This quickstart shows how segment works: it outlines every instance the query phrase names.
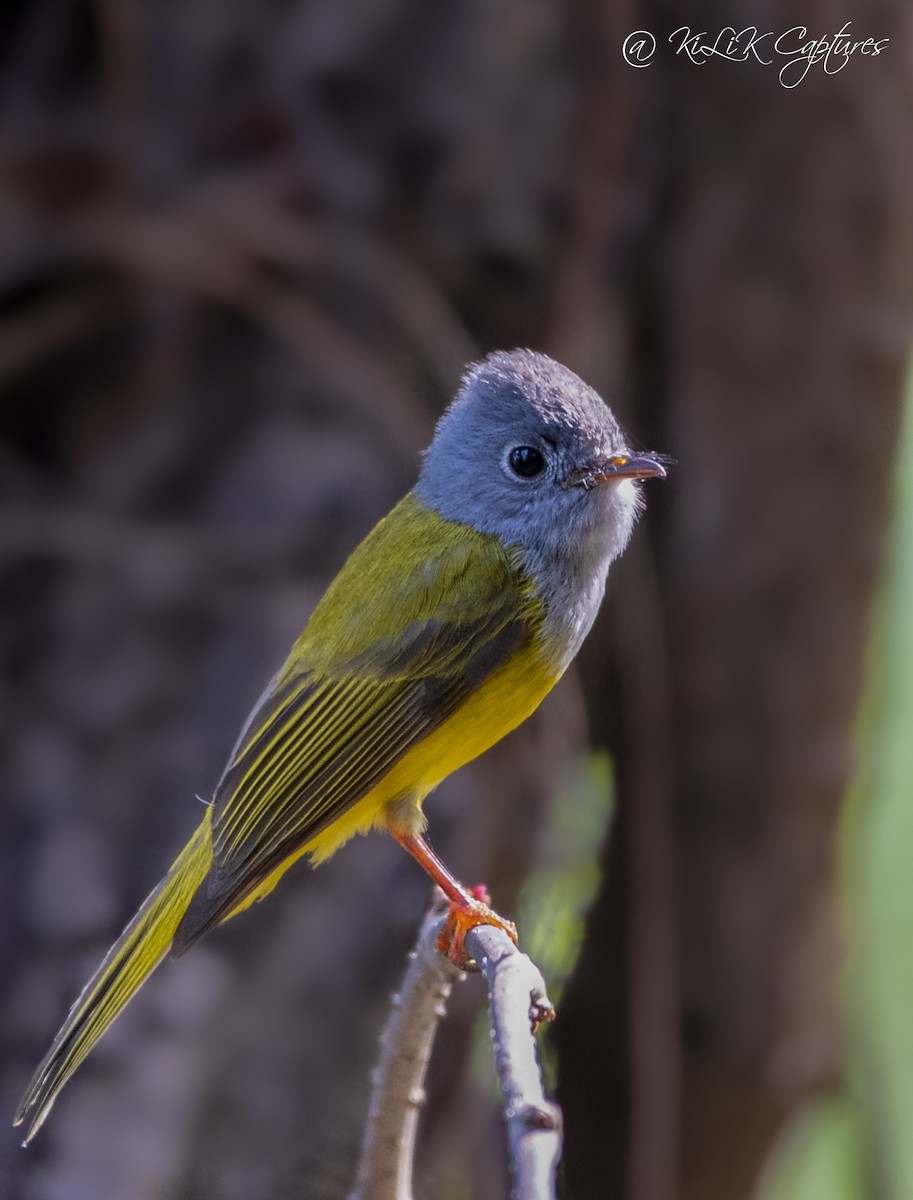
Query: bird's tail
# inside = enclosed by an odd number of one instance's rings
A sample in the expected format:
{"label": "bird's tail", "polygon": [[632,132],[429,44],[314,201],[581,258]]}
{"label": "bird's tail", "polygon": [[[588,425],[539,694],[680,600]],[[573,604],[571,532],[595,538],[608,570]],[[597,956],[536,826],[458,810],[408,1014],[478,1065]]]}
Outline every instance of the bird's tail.
{"label": "bird's tail", "polygon": [[33,1138],[45,1120],[59,1092],[108,1027],[169,950],[174,933],[212,861],[211,821],[209,810],[206,817],[163,879],[148,897],[107,955],[76,1001],[35,1074],[16,1113],[14,1124],[29,1122],[24,1145]]}

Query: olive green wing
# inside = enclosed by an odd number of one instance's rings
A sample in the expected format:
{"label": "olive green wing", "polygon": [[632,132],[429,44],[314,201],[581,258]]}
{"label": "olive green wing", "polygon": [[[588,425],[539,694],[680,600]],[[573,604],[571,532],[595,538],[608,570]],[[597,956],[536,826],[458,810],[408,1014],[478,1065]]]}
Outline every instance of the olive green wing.
{"label": "olive green wing", "polygon": [[173,945],[178,954],[244,901],[272,872],[376,786],[408,750],[457,710],[480,684],[523,645],[537,623],[537,606],[520,570],[495,539],[437,517],[409,495],[360,545],[329,589],[288,660],[251,715],[215,793],[212,818],[213,866],[189,908]]}

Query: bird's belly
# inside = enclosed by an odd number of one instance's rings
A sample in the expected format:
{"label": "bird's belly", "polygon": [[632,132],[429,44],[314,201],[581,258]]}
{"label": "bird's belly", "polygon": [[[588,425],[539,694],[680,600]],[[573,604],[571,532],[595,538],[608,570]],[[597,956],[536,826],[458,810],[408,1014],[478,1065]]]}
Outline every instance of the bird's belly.
{"label": "bird's belly", "polygon": [[425,796],[452,772],[484,752],[530,716],[561,675],[532,646],[523,647],[470,696],[467,702],[407,753],[372,791],[308,844],[305,849],[315,862],[323,861],[355,833],[364,832],[371,827],[391,825],[400,831],[415,833],[425,827],[420,805]]}
{"label": "bird's belly", "polygon": [[455,770],[484,752],[526,719],[535,710],[560,677],[561,669],[547,663],[535,647],[527,644],[473,693],[462,707],[403,756],[390,772],[365,796],[308,843],[291,854],[228,915],[233,916],[270,893],[282,875],[303,855],[308,854],[315,865],[327,859],[355,834],[368,832],[373,826],[392,827],[407,833],[421,832],[425,825],[420,803],[434,787]]}

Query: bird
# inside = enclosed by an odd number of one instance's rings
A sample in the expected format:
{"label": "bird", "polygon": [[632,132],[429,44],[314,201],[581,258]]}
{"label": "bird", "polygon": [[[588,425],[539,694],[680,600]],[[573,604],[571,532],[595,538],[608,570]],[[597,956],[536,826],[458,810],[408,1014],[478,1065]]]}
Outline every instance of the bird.
{"label": "bird", "polygon": [[468,368],[424,455],[416,484],[358,545],[324,593],[285,662],[268,684],[241,731],[197,830],[110,950],[73,1005],[24,1095],[13,1123],[27,1123],[26,1145],[40,1129],[60,1091],[123,1007],[166,955],[180,956],[218,925],[265,897],[299,857],[322,863],[355,834],[383,828],[427,871],[448,897],[449,915],[440,945],[457,964],[469,965],[462,938],[477,923],[499,924],[516,941],[516,929],[450,873],[425,840],[424,799],[445,777],[492,746],[533,712],[574,659],[600,608],[610,566],[626,547],[643,504],[640,480],[666,475],[663,455],[633,452],[604,400],[574,372],[541,352],[521,349],[495,352]]}

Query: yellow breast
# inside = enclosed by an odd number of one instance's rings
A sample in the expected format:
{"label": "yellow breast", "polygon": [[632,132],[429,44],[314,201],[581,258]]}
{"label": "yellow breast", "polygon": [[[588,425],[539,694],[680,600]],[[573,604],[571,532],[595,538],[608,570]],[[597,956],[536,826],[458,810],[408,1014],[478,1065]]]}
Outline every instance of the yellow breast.
{"label": "yellow breast", "polygon": [[267,895],[290,866],[306,853],[315,864],[325,860],[354,835],[374,828],[392,826],[402,832],[420,832],[426,824],[420,805],[429,792],[447,776],[485,751],[530,716],[561,675],[548,665],[534,646],[524,646],[495,673],[453,715],[401,759],[390,773],[371,791],[329,827],[288,858],[236,907],[231,916]]}
{"label": "yellow breast", "polygon": [[538,706],[558,680],[554,667],[546,666],[535,647],[525,646],[487,680],[453,715],[406,754],[376,787],[329,828],[312,840],[305,848],[315,862],[323,861],[355,833],[364,832],[373,826],[391,825],[401,832],[419,833],[426,824],[420,807],[427,794],[450,774],[482,753],[523,722]]}

